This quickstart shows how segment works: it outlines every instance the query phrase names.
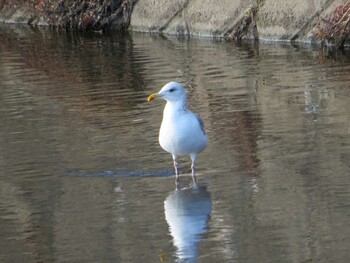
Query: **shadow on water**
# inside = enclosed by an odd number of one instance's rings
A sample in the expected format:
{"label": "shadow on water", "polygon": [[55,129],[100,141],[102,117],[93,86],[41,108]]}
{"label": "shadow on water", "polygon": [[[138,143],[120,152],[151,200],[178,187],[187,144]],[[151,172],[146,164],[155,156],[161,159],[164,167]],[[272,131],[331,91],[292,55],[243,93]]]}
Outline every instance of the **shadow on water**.
{"label": "shadow on water", "polygon": [[203,237],[207,232],[208,222],[210,218],[212,207],[212,201],[211,196],[207,189],[207,185],[199,185],[170,192],[169,194],[164,202],[164,211],[166,220],[169,226],[171,236],[173,237],[173,243],[177,250],[176,255],[178,262],[195,262],[199,254],[199,244]]}
{"label": "shadow on water", "polygon": [[109,177],[113,178],[130,177],[169,177],[173,176],[174,178],[174,173],[172,169],[141,169],[131,170],[129,166],[125,165],[124,167],[119,166],[114,169],[94,172],[90,172],[85,170],[65,168],[62,172],[62,175],[66,176],[81,177]]}

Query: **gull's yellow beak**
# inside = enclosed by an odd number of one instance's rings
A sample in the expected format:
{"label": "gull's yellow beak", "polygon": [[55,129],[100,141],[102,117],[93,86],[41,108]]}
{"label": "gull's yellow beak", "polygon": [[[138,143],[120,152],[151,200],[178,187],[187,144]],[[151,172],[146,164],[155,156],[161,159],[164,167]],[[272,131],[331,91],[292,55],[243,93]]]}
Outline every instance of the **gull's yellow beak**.
{"label": "gull's yellow beak", "polygon": [[153,100],[160,95],[158,93],[154,93],[154,94],[149,95],[147,99],[148,102]]}

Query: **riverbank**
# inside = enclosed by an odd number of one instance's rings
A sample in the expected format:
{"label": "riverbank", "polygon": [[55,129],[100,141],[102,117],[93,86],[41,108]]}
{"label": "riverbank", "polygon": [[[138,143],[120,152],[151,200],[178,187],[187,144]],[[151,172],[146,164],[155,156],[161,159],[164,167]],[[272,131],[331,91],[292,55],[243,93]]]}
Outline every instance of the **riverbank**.
{"label": "riverbank", "polygon": [[112,1],[64,1],[60,0],[12,1],[4,1],[0,5],[0,21],[7,23],[24,23],[32,25],[49,26],[66,29],[104,31],[113,28],[120,30],[129,30],[137,32],[147,32],[161,34],[168,34],[187,37],[200,37],[223,38],[227,40],[261,40],[308,43],[323,43],[327,45],[333,45],[339,48],[350,45],[349,37],[350,31],[350,2],[346,0],[317,0],[313,1],[293,0],[285,2],[273,0],[225,0],[218,2],[195,0],[158,1],[150,0],[137,1],[133,0]]}

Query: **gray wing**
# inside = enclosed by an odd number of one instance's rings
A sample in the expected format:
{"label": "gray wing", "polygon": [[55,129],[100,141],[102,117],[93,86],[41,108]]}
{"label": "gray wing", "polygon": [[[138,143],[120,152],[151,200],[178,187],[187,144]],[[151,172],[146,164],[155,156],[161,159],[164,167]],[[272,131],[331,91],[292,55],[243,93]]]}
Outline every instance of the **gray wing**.
{"label": "gray wing", "polygon": [[195,116],[200,126],[200,127],[204,134],[206,134],[204,127],[204,124],[202,120],[198,114],[194,113]]}

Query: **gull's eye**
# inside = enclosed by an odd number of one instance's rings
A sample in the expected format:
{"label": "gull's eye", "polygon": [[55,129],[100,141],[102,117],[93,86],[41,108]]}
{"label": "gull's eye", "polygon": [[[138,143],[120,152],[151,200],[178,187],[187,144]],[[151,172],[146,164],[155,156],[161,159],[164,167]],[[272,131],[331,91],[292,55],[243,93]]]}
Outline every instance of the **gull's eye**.
{"label": "gull's eye", "polygon": [[171,88],[170,90],[169,88],[169,92],[171,92],[171,93],[175,91],[175,88]]}

